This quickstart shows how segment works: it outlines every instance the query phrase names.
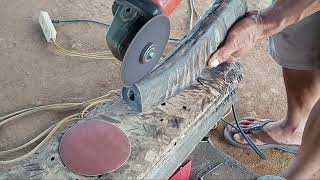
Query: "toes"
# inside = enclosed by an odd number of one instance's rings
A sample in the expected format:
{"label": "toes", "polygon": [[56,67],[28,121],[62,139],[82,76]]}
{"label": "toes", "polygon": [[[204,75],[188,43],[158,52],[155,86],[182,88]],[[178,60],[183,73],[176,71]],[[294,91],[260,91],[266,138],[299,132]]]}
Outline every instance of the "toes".
{"label": "toes", "polygon": [[241,144],[247,144],[247,142],[243,137],[242,135],[238,134],[234,134],[233,139],[234,137],[234,140]]}
{"label": "toes", "polygon": [[252,121],[250,122],[254,122],[261,121],[259,119],[251,117],[245,117],[247,118],[243,118],[243,120]]}
{"label": "toes", "polygon": [[[243,136],[239,133],[235,134],[234,133],[233,139],[234,137],[234,140],[241,144],[248,144],[248,143]],[[258,139],[254,137],[250,137],[254,144],[257,145],[264,145],[265,143]]]}
{"label": "toes", "polygon": [[240,122],[240,124],[247,125],[251,125],[255,124],[258,120],[257,120],[253,118],[245,118],[247,119],[242,119]]}
{"label": "toes", "polygon": [[265,143],[257,137],[253,137],[251,138],[253,142],[257,145],[264,145]]}
{"label": "toes", "polygon": [[253,124],[243,125],[245,124],[241,124],[239,125],[243,128],[241,129],[248,129],[253,126],[251,125]]}
{"label": "toes", "polygon": [[231,129],[232,134],[234,134],[238,133],[238,130],[234,128]]}
{"label": "toes", "polygon": [[240,123],[240,125],[250,125],[254,123],[254,122],[246,120],[242,120],[238,123]]}
{"label": "toes", "polygon": [[[246,132],[248,132],[251,126],[241,126],[243,131]],[[238,129],[234,128],[232,128],[231,131],[233,134],[238,133],[239,133]]]}
{"label": "toes", "polygon": [[[239,122],[244,132],[248,132],[248,131],[250,128],[251,127],[256,123],[257,123],[258,120],[254,118],[247,118],[243,119]],[[234,134],[239,132],[236,128],[232,128],[231,131]]]}

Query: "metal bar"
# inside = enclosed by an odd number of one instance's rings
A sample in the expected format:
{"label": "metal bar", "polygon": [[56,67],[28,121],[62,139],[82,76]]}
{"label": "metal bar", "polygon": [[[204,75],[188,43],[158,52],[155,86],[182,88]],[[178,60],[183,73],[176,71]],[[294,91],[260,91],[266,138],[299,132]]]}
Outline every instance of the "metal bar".
{"label": "metal bar", "polygon": [[189,86],[194,82],[207,67],[207,61],[213,52],[217,50],[218,46],[222,43],[226,36],[228,31],[234,23],[246,13],[247,7],[245,0],[218,0],[213,5],[188,35],[184,38],[167,58],[165,62],[157,68],[154,71],[132,87],[128,88],[124,87],[122,91],[124,99],[131,108],[138,112],[143,112],[159,105],[176,95]]}

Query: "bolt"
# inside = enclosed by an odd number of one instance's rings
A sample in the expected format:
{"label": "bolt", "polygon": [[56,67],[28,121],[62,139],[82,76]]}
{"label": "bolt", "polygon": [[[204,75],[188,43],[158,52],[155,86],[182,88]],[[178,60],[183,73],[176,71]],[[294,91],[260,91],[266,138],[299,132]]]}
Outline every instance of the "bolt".
{"label": "bolt", "polygon": [[156,55],[156,50],[154,44],[150,43],[144,48],[141,58],[141,62],[143,63],[147,63],[153,60],[154,60],[154,59]]}
{"label": "bolt", "polygon": [[146,59],[147,61],[151,61],[155,56],[155,48],[154,47],[149,50],[151,51],[148,51],[147,58]]}

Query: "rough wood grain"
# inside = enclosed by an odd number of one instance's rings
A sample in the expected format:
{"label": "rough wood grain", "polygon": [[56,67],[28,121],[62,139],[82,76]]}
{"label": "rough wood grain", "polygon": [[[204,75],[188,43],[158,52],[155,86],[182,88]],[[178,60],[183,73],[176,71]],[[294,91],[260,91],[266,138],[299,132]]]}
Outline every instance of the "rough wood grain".
{"label": "rough wood grain", "polygon": [[[241,78],[241,68],[239,64],[233,65],[224,65],[210,72],[207,71],[189,88],[162,105],[147,112],[139,114],[130,109],[123,101],[121,96],[116,97],[92,111],[83,121],[89,121],[96,118],[103,119],[112,119],[112,122],[126,132],[130,140],[132,147],[132,152],[128,162],[121,168],[113,173],[103,176],[103,178],[112,179],[126,179],[130,178],[137,179],[165,179],[169,177],[189,155],[198,143],[230,107],[234,93],[236,87]],[[0,179],[20,179],[24,178],[47,179],[86,179],[69,171],[61,162],[58,151],[59,143],[63,134],[63,132],[53,139],[35,155],[28,159],[17,164],[8,166],[8,171],[0,174]]]}

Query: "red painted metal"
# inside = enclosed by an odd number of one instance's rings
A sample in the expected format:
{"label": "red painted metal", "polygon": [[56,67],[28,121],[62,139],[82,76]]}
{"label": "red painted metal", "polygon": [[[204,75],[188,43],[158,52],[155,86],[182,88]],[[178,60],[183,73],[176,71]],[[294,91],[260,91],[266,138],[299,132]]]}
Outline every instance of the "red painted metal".
{"label": "red painted metal", "polygon": [[182,1],[183,0],[153,0],[156,4],[160,5],[162,10],[163,14],[167,16],[171,15],[176,8]]}
{"label": "red painted metal", "polygon": [[59,147],[60,156],[64,164],[72,171],[78,174],[86,176],[97,176],[112,172],[119,168],[127,161],[130,154],[130,143],[127,136],[121,129],[106,121],[98,120],[92,120],[87,122],[78,124],[71,128],[63,137]]}
{"label": "red painted metal", "polygon": [[190,178],[192,167],[192,162],[193,161],[189,160],[186,165],[185,165],[179,169],[179,170],[175,175],[170,178],[170,180],[190,180]]}

